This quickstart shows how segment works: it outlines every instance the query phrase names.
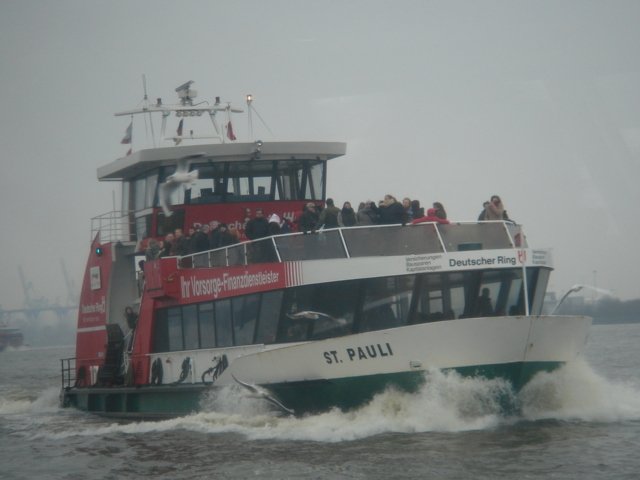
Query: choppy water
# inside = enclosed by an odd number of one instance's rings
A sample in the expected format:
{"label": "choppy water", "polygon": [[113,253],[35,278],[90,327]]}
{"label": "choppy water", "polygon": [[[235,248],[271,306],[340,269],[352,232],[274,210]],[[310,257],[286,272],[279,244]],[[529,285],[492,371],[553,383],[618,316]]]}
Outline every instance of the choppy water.
{"label": "choppy water", "polygon": [[396,478],[513,479],[640,479],[640,324],[593,326],[586,360],[577,362],[551,374],[539,375],[517,398],[521,413],[504,414],[501,409],[506,387],[501,383],[430,372],[426,388],[414,395],[388,391],[363,409],[348,413],[333,412],[299,419],[273,417],[250,401],[239,401],[229,392],[227,413],[204,413],[162,422],[117,422],[71,410],[62,410],[57,407],[59,388],[59,358],[72,356],[72,348],[26,349],[0,353],[0,479],[118,479],[137,478],[172,479],[237,478],[283,479],[310,478],[380,479]]}

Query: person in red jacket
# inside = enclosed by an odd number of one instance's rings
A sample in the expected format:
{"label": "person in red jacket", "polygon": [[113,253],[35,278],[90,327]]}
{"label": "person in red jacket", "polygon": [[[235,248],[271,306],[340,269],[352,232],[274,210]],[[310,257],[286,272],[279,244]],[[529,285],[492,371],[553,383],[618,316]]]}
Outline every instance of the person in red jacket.
{"label": "person in red jacket", "polygon": [[431,208],[427,210],[427,215],[416,219],[411,222],[413,224],[423,223],[430,222],[434,222],[442,224],[450,224],[449,220],[445,218],[441,218],[436,215],[436,208]]}

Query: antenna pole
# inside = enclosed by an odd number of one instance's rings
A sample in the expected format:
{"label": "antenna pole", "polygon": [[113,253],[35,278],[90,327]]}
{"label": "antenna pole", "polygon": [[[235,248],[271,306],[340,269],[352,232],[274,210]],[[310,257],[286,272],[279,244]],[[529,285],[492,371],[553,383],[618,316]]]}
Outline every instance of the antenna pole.
{"label": "antenna pole", "polygon": [[253,131],[252,118],[252,104],[253,98],[251,94],[247,94],[246,96],[246,100],[248,109],[248,121],[249,137],[250,141],[254,141]]}
{"label": "antenna pole", "polygon": [[[142,77],[144,96],[144,109],[148,109],[149,105],[147,91],[146,79],[146,75],[142,73]],[[154,147],[156,146],[155,134],[154,132],[153,123],[151,115],[151,113],[149,110],[148,114],[149,118],[149,122],[151,131],[152,139]]]}

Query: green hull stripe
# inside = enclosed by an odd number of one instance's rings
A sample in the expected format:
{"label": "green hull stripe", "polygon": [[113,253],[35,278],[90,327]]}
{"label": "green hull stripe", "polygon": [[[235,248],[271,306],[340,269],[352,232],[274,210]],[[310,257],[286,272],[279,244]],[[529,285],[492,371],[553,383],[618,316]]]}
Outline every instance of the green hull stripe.
{"label": "green hull stripe", "polygon": [[[127,418],[160,418],[182,416],[199,410],[201,394],[210,388],[203,385],[178,385],[174,386],[146,386],[138,388],[75,388],[64,392],[64,406],[72,406],[79,409],[104,415]],[[390,374],[381,374],[325,380],[280,383],[268,385],[268,389],[286,406],[293,409],[298,413],[319,412],[335,407],[348,410],[362,405],[390,386],[409,392],[417,392],[425,382],[424,371],[410,371]],[[551,371],[561,366],[562,362],[517,362],[506,364],[465,367],[451,369],[466,377],[503,378],[511,383],[515,391],[519,390],[539,371]]]}

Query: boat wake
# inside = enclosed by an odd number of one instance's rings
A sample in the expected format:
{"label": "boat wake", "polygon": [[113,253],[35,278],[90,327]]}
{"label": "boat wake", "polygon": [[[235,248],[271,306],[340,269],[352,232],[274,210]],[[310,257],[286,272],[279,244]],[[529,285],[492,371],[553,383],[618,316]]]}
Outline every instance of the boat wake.
{"label": "boat wake", "polygon": [[59,397],[60,389],[56,387],[49,387],[35,396],[21,391],[3,391],[0,395],[0,415],[28,414],[49,413],[58,411]]}
{"label": "boat wake", "polygon": [[[586,362],[578,361],[554,372],[538,375],[516,396],[505,381],[477,378],[466,378],[452,372],[431,371],[427,373],[425,386],[418,392],[413,394],[389,389],[374,398],[369,404],[355,411],[345,412],[335,410],[320,414],[301,417],[275,415],[264,400],[247,394],[246,390],[238,386],[231,386],[223,390],[214,398],[205,398],[202,406],[211,410],[184,417],[164,421],[150,422],[96,424],[93,420],[89,426],[78,421],[78,417],[96,419],[93,415],[75,412],[73,426],[69,424],[63,429],[59,423],[55,432],[41,431],[37,435],[59,438],[103,435],[112,433],[137,434],[183,430],[208,434],[236,434],[251,440],[295,440],[329,442],[351,441],[385,433],[454,432],[491,429],[522,422],[545,420],[611,422],[640,419],[640,385],[610,381],[597,374]],[[30,405],[0,406],[0,413],[8,413],[6,408],[24,411],[37,409],[38,403],[49,405],[53,393],[48,391]]]}

